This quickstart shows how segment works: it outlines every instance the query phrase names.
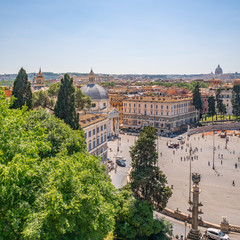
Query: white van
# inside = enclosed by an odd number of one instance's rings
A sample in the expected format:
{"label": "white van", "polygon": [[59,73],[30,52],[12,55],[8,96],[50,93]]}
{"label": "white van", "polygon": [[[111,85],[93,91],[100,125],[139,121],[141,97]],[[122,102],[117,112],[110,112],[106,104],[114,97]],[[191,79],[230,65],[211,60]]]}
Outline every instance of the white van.
{"label": "white van", "polygon": [[210,228],[209,227],[206,231],[206,234],[208,238],[218,240],[228,240],[230,239],[227,234],[224,233],[218,229]]}
{"label": "white van", "polygon": [[126,158],[125,158],[122,156],[116,156],[116,160],[121,160],[125,162],[126,162]]}

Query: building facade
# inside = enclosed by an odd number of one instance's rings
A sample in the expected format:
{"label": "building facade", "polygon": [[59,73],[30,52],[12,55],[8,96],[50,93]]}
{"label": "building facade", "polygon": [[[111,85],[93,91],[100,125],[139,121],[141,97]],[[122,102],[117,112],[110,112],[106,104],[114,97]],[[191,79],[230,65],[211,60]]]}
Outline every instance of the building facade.
{"label": "building facade", "polygon": [[36,77],[35,74],[33,78],[32,86],[34,90],[39,90],[45,87],[45,79],[41,71],[41,67],[39,71],[39,72]]}
{"label": "building facade", "polygon": [[83,114],[85,115],[80,115],[80,124],[83,129],[87,147],[88,152],[92,155],[100,156],[103,162],[107,160],[107,131],[108,119],[106,115],[96,114]]}
{"label": "building facade", "polygon": [[180,130],[182,126],[190,124],[196,122],[197,118],[197,112],[192,104],[192,97],[166,97],[144,96],[135,96],[135,97],[123,100],[123,126],[127,128],[141,128],[145,126],[151,125],[158,129],[159,132],[172,132]]}

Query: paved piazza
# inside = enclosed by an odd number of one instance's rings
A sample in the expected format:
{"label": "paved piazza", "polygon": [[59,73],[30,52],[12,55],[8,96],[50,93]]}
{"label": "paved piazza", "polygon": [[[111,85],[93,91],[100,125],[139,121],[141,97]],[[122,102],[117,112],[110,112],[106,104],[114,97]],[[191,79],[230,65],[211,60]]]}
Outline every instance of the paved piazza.
{"label": "paved piazza", "polygon": [[[228,149],[225,149],[225,139],[215,135],[215,144],[216,148],[215,159],[215,170],[212,169],[213,149],[213,136],[209,133],[202,138],[202,134],[194,134],[183,145],[183,150],[181,150],[181,144],[179,149],[175,150],[167,147],[167,143],[171,141],[174,143],[178,142],[177,137],[172,139],[168,138],[159,137],[158,143],[159,155],[159,165],[162,171],[167,175],[169,186],[173,185],[173,194],[168,203],[167,207],[173,210],[177,208],[188,215],[189,181],[189,169],[190,161],[185,159],[189,154],[189,148],[187,144],[191,143],[193,150],[196,146],[199,150],[195,154],[199,158],[192,161],[192,172],[199,172],[202,176],[200,186],[201,190],[200,199],[204,206],[201,208],[205,214],[201,215],[204,220],[219,224],[223,216],[227,217],[230,224],[240,225],[240,163],[238,157],[240,158],[240,139],[236,136],[229,136]],[[117,166],[117,173],[111,170],[110,174],[113,184],[119,188],[126,184],[127,180],[127,176],[131,163],[129,152],[129,147],[134,144],[136,137],[127,135],[120,135],[119,148],[119,155],[126,157],[127,167],[124,168]],[[111,159],[115,160],[117,149],[118,140],[108,142],[108,147],[112,149],[108,154]],[[234,180],[235,186],[232,185]],[[237,162],[237,169],[235,165]]]}

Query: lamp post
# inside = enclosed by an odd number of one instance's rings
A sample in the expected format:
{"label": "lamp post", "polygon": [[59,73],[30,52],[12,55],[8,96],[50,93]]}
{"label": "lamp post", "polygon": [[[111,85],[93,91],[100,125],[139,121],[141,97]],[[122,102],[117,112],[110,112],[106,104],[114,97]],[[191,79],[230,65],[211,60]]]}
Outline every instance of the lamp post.
{"label": "lamp post", "polygon": [[187,221],[184,222],[185,227],[185,231],[184,238],[186,240],[186,231],[187,225]]}
{"label": "lamp post", "polygon": [[215,170],[215,162],[214,164],[215,160],[215,131],[213,131],[213,165],[212,169]]}

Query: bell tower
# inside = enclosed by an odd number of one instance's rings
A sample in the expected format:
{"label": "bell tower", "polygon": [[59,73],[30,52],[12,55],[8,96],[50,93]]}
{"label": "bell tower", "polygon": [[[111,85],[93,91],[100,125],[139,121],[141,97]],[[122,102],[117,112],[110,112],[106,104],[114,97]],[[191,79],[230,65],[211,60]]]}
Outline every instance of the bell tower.
{"label": "bell tower", "polygon": [[95,81],[95,75],[91,67],[91,70],[88,76],[89,76],[89,81],[90,83],[94,83]]}

